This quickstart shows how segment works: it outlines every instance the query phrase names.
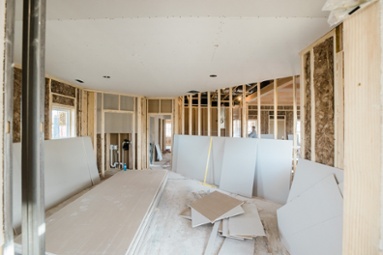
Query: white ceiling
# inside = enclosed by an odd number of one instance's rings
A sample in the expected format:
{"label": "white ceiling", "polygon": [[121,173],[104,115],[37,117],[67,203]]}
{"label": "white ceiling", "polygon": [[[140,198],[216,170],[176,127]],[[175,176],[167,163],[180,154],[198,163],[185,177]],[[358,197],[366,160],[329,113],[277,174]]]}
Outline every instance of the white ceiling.
{"label": "white ceiling", "polygon": [[[180,0],[164,0],[160,1],[146,0],[137,1],[129,0],[48,0],[47,7],[46,44],[46,73],[50,76],[76,85],[75,79],[82,79],[85,84],[76,84],[86,88],[153,97],[170,97],[182,95],[190,90],[205,91],[299,74],[300,70],[299,52],[330,29],[327,20],[328,13],[320,11],[326,0]],[[21,0],[17,0],[17,12],[15,54],[15,62],[21,64]],[[216,74],[218,78],[210,78],[209,74]],[[102,78],[109,74],[110,79]]]}

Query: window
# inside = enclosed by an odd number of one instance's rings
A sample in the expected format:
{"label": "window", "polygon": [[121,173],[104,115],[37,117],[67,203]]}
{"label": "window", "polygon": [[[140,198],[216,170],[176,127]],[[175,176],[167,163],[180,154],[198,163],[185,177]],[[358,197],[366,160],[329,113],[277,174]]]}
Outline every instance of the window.
{"label": "window", "polygon": [[52,139],[66,138],[70,137],[74,137],[74,123],[73,119],[74,111],[72,108],[58,107],[53,106],[52,111]]}

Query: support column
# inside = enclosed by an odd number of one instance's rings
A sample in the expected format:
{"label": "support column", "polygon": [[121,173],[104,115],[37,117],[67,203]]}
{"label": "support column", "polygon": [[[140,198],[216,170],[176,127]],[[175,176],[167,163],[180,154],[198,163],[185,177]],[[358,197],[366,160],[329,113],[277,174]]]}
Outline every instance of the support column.
{"label": "support column", "polygon": [[207,93],[207,135],[210,136],[211,136],[211,95],[209,90]]}
{"label": "support column", "polygon": [[274,83],[274,116],[274,139],[277,139],[278,137],[278,120],[277,116],[278,114],[278,100],[277,85],[277,81],[275,78]]}
{"label": "support column", "polygon": [[23,254],[45,254],[45,220],[44,189],[44,172],[43,147],[44,135],[43,131],[44,115],[45,70],[45,20],[46,0],[25,0],[23,7],[23,39],[22,62],[22,161],[22,236]]}
{"label": "support column", "polygon": [[[0,50],[1,54],[4,54],[4,60],[0,64],[0,70],[4,70],[4,88],[1,89],[2,92],[0,98],[0,107],[4,106],[0,114],[4,126],[3,133],[0,134],[0,140],[3,140],[3,148],[1,148],[4,153],[0,159],[3,163],[1,167],[4,173],[1,181],[3,185],[4,194],[3,192],[3,215],[0,220],[3,220],[4,241],[3,248],[3,254],[14,254],[13,229],[13,222],[12,211],[13,186],[12,151],[13,135],[12,131],[13,115],[13,98],[14,76],[13,66],[14,38],[15,14],[15,1],[6,1],[6,3],[2,4],[5,16],[5,35],[4,52]],[[1,31],[1,35],[4,36],[3,31]],[[3,12],[0,16],[3,17]]]}
{"label": "support column", "polygon": [[257,84],[257,137],[260,138],[261,138],[261,85],[259,81]]}
{"label": "support column", "polygon": [[247,110],[246,93],[246,85],[242,85],[242,122],[241,120],[242,126],[242,137],[247,137]]}
{"label": "support column", "polygon": [[217,99],[217,121],[218,119],[217,128],[217,136],[220,137],[221,135],[221,91],[219,88],[217,91],[218,98]]}
{"label": "support column", "polygon": [[232,91],[232,87],[230,87],[229,90],[229,106],[230,104],[229,109],[229,137],[232,137],[233,135],[233,106]]}
{"label": "support column", "polygon": [[293,76],[293,168],[294,174],[296,169],[297,163],[297,111],[296,85],[296,76]]}
{"label": "support column", "polygon": [[198,118],[197,122],[198,128],[198,136],[201,136],[201,93],[198,93]]}

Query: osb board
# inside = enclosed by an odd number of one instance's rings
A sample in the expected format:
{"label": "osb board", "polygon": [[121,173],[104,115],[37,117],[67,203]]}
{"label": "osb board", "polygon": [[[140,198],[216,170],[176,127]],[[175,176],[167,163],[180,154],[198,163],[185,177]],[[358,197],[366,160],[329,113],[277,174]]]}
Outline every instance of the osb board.
{"label": "osb board", "polygon": [[54,93],[63,95],[75,98],[76,96],[76,88],[67,84],[53,80],[52,79],[51,88],[51,92]]}
{"label": "osb board", "polygon": [[51,107],[50,92],[50,80],[46,78],[45,81],[45,88],[44,115],[44,134],[45,140],[49,140],[51,136],[51,116],[50,112],[51,110],[50,105]]}
{"label": "osb board", "polygon": [[382,127],[381,123],[382,119],[382,51],[381,0],[355,13],[344,22],[344,49],[345,119],[344,169],[345,173],[344,192],[344,233],[343,242],[344,254],[350,255],[363,254],[380,254],[379,245],[382,234],[382,221],[381,216],[382,206]]}
{"label": "osb board", "polygon": [[317,162],[332,166],[334,165],[334,88],[334,38],[330,37],[323,42],[317,45],[313,48],[314,56],[314,71],[313,75],[314,79],[315,107],[315,159]]}
{"label": "osb board", "polygon": [[303,122],[304,128],[304,141],[303,139],[304,145],[304,153],[303,151],[304,158],[310,160],[311,158],[311,56],[310,52],[307,52],[304,56],[303,61],[305,62],[303,63],[304,69],[304,99],[303,97],[304,103],[303,108],[304,114],[304,124]]}
{"label": "osb board", "polygon": [[16,143],[21,141],[21,105],[22,77],[22,73],[20,69],[16,68],[14,70],[14,87],[13,100],[14,104],[13,109],[14,112],[13,117],[13,142]]}
{"label": "osb board", "polygon": [[52,102],[55,103],[63,105],[71,106],[75,106],[75,100],[76,99],[72,98],[61,96],[54,94],[52,96]]}

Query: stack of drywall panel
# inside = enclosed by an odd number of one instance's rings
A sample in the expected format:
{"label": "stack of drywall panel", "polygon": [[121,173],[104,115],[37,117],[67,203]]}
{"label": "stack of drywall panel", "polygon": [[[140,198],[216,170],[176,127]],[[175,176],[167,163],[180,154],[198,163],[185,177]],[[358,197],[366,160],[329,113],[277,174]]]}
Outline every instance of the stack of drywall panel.
{"label": "stack of drywall panel", "polygon": [[66,254],[70,255],[83,254],[91,254],[95,255],[108,254],[118,255],[133,254],[136,252],[140,239],[144,234],[157,203],[158,202],[167,179],[167,171],[163,170],[144,170],[140,171],[121,171],[98,185],[86,193],[51,216],[46,219],[46,250],[56,254]]}
{"label": "stack of drywall panel", "polygon": [[342,194],[339,185],[343,180],[343,172],[342,170],[305,160],[300,160],[296,172],[287,204],[277,210],[278,222],[278,226],[282,241],[291,255],[324,255],[335,255],[342,254],[342,233],[343,201]]}
{"label": "stack of drywall panel", "polygon": [[[219,231],[222,236],[230,239],[243,240],[252,240],[258,236],[266,236],[256,207],[254,204],[246,204],[242,201],[220,192],[214,191],[191,203],[190,208],[191,212],[183,211],[180,215],[191,220],[192,227],[195,227],[206,224],[214,224],[212,232],[205,250],[205,254],[210,254],[211,250],[214,245],[214,241]],[[222,255],[226,253],[226,249],[230,249],[230,245],[223,245]],[[248,247],[246,246],[238,246],[241,247]]]}
{"label": "stack of drywall panel", "polygon": [[286,202],[289,192],[291,171],[292,167],[292,141],[282,140],[259,139],[243,138],[217,137],[176,135],[174,140],[173,155],[173,171],[177,172],[187,177],[198,180],[217,185],[223,190],[249,197],[256,196],[264,198],[282,204]]}
{"label": "stack of drywall panel", "polygon": [[[49,140],[44,141],[44,167],[45,201],[45,208],[49,208],[63,201],[73,195],[100,182],[96,161],[91,141],[89,137],[78,137],[74,138]],[[16,229],[21,223],[21,146],[20,142],[13,144],[13,225]]]}

